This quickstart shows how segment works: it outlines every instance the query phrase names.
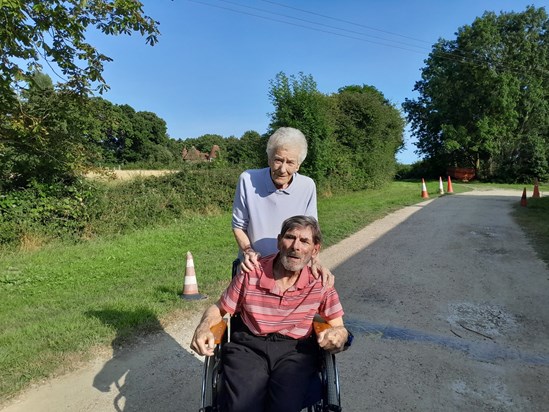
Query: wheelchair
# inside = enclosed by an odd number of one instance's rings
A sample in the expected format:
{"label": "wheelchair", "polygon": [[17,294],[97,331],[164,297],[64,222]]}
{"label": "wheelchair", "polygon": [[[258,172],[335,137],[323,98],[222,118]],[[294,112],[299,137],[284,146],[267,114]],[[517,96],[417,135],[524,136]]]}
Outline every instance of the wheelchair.
{"label": "wheelchair", "polygon": [[[318,374],[314,376],[309,385],[309,392],[301,412],[341,412],[340,388],[338,372],[335,355],[320,349]],[[229,318],[223,320],[211,329],[215,338],[215,347],[213,355],[205,358],[201,392],[201,406],[198,412],[220,412],[219,399],[222,385],[223,369],[221,359],[222,346],[229,341],[231,331]],[[320,316],[316,315],[313,323],[314,331],[317,334],[330,327]],[[236,275],[241,260],[237,259],[232,263],[232,278]]]}
{"label": "wheelchair", "polygon": [[[321,349],[319,363],[319,372],[309,384],[309,393],[301,412],[325,412],[330,411],[337,412],[341,411],[339,378],[335,356]],[[205,358],[202,383],[201,406],[198,412],[219,412],[219,399],[223,376],[223,368],[221,360],[221,348],[228,340],[230,333],[230,319],[225,319],[211,329],[215,337],[215,344],[214,355]],[[319,333],[330,326],[318,317],[314,323],[315,333]]]}

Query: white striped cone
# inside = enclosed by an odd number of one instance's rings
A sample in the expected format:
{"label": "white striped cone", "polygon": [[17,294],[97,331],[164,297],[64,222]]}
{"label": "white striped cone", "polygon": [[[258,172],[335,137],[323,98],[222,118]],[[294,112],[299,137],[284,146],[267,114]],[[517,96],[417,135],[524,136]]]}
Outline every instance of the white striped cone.
{"label": "white striped cone", "polygon": [[429,198],[429,197],[426,187],[426,185],[423,177],[422,179],[422,188],[421,197],[424,198]]}
{"label": "white striped cone", "polygon": [[194,266],[194,262],[193,257],[190,251],[187,252],[187,257],[185,275],[183,292],[181,295],[182,298],[195,300],[196,299],[202,299],[206,297],[199,293],[198,288],[196,276]]}
{"label": "white striped cone", "polygon": [[443,184],[442,179],[443,178],[439,177],[439,194],[444,194]]}

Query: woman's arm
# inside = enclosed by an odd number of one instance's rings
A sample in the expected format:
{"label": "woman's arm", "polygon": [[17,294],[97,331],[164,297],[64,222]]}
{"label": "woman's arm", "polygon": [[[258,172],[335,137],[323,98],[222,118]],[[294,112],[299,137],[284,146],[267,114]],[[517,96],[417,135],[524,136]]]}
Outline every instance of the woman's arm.
{"label": "woman's arm", "polygon": [[251,243],[247,234],[244,230],[237,228],[233,228],[233,232],[234,236],[239,248],[242,252],[243,257],[243,261],[241,263],[241,270],[247,273],[248,272],[254,269],[254,267],[258,266],[258,259],[260,258],[260,254],[253,250]]}

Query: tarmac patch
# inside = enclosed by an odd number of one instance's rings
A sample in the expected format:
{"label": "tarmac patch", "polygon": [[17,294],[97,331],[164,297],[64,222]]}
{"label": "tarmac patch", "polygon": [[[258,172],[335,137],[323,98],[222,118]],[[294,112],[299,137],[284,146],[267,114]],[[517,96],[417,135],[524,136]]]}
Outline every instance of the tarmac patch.
{"label": "tarmac patch", "polygon": [[513,399],[508,393],[506,385],[500,379],[494,379],[481,387],[468,385],[467,383],[462,380],[456,380],[451,384],[453,392],[459,396],[471,399],[481,404],[485,407],[489,406],[495,410],[499,411],[508,410],[513,406]]}
{"label": "tarmac patch", "polygon": [[517,322],[514,316],[497,305],[478,304],[466,302],[454,303],[448,305],[449,314],[447,320],[453,327],[457,329],[461,328],[487,336],[494,337],[503,335],[517,329]]}

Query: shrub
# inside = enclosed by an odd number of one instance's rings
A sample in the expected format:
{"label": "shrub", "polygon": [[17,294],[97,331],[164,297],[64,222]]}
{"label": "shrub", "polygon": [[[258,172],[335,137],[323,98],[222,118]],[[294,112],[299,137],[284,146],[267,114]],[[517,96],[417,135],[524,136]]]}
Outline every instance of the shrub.
{"label": "shrub", "polygon": [[2,194],[0,198],[0,244],[11,243],[16,243],[32,235],[50,237],[69,237],[80,234],[84,229],[89,218],[89,207],[93,205],[96,194],[96,188],[90,182],[78,181],[73,186],[66,186],[62,184],[48,184],[31,181],[27,188]]}
{"label": "shrub", "polygon": [[0,244],[6,245],[39,244],[55,239],[68,240],[81,240],[93,237],[125,233],[129,231],[156,225],[165,225],[193,215],[208,215],[230,210],[240,170],[229,169],[206,163],[199,165],[185,166],[182,171],[158,177],[139,178],[114,185],[103,182],[79,181],[73,186],[32,183],[24,190],[10,192],[0,195]]}

